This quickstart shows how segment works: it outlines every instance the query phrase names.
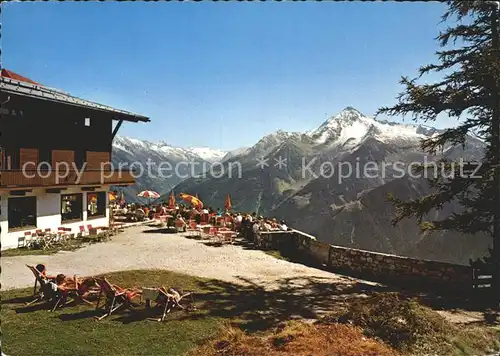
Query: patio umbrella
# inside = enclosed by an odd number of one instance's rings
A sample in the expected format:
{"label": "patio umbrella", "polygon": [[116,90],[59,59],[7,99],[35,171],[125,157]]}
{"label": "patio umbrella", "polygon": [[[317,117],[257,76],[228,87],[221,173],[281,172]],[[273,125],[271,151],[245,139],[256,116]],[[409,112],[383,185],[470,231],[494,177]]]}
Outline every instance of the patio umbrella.
{"label": "patio umbrella", "polygon": [[226,211],[228,211],[232,209],[232,205],[231,201],[230,196],[228,193],[227,196],[225,200],[224,207]]}
{"label": "patio umbrella", "polygon": [[136,195],[139,197],[140,197],[152,199],[156,199],[160,197],[160,194],[156,192],[147,190],[143,191],[142,191]]}
{"label": "patio umbrella", "polygon": [[183,193],[180,193],[180,198],[196,207],[203,208],[203,203],[197,198],[191,195]]}
{"label": "patio umbrella", "polygon": [[168,207],[171,209],[175,209],[176,207],[176,199],[173,191],[172,191],[169,197],[168,202]]}
{"label": "patio umbrella", "polygon": [[156,199],[160,197],[160,194],[154,191],[144,190],[146,191],[142,191],[136,195],[139,197],[146,198],[150,200],[150,204],[153,199]]}

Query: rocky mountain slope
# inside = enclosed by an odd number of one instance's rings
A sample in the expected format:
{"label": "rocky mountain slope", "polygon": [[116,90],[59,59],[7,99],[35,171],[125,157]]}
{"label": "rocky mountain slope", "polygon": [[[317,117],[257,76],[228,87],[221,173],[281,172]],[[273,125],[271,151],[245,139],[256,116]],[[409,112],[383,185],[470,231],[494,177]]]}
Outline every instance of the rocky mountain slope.
{"label": "rocky mountain slope", "polygon": [[[231,155],[225,160],[223,171],[211,172],[206,177],[183,180],[175,189],[181,191],[197,194],[206,204],[221,208],[226,194],[231,194],[234,210],[256,211],[263,215],[272,215],[287,219],[292,226],[315,235],[321,240],[331,243],[365,249],[456,262],[466,262],[469,257],[483,254],[490,239],[483,237],[466,237],[451,233],[426,236],[420,234],[415,223],[408,221],[395,228],[389,224],[393,214],[392,208],[387,202],[387,194],[391,192],[401,197],[425,194],[429,189],[423,177],[410,177],[408,173],[413,162],[432,161],[438,158],[424,155],[420,148],[421,139],[434,136],[439,130],[421,126],[380,121],[365,116],[355,109],[347,106],[343,111],[327,120],[317,129],[304,133],[290,133],[281,131],[265,136],[254,146]],[[444,147],[438,156],[474,160],[480,156],[483,142],[471,137],[465,147]],[[446,214],[458,208],[452,205],[438,214]]]}

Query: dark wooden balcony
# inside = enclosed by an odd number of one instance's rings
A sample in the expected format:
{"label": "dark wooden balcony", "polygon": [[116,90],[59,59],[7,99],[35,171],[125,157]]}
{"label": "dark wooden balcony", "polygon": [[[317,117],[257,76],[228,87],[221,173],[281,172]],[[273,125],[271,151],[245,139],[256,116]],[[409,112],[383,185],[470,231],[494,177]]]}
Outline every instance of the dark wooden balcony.
{"label": "dark wooden balcony", "polygon": [[81,173],[70,169],[69,172],[46,171],[26,170],[4,170],[0,171],[0,189],[19,188],[52,187],[79,185],[131,185],[135,183],[135,179],[130,171],[122,171],[116,170],[112,171],[100,170],[85,170]]}

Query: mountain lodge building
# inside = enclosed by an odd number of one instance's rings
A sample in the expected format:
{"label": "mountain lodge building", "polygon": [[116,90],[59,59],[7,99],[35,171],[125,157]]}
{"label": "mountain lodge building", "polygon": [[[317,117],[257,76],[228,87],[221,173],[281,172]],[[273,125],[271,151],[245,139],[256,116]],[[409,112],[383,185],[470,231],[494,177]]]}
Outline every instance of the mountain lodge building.
{"label": "mountain lodge building", "polygon": [[[120,171],[112,168],[111,162],[112,142],[123,121],[138,122],[150,122],[147,117],[75,97],[67,93],[47,87],[10,71],[2,69],[0,79],[0,225],[1,249],[16,248],[26,232],[49,229],[54,232],[60,227],[69,228],[73,233],[77,233],[80,225],[109,226],[108,192],[110,186],[125,186],[135,184],[135,179],[129,170]],[[118,122],[113,129],[113,120]]]}

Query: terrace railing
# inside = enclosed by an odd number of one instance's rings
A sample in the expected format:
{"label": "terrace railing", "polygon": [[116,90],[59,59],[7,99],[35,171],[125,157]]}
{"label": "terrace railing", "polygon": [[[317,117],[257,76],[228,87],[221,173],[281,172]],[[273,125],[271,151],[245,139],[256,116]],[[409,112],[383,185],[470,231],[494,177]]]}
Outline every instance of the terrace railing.
{"label": "terrace railing", "polygon": [[126,170],[111,170],[87,169],[83,171],[76,171],[71,169],[68,171],[62,171],[49,170],[45,171],[29,170],[0,170],[0,188],[21,188],[44,187],[75,185],[130,185],[135,183],[134,172]]}

